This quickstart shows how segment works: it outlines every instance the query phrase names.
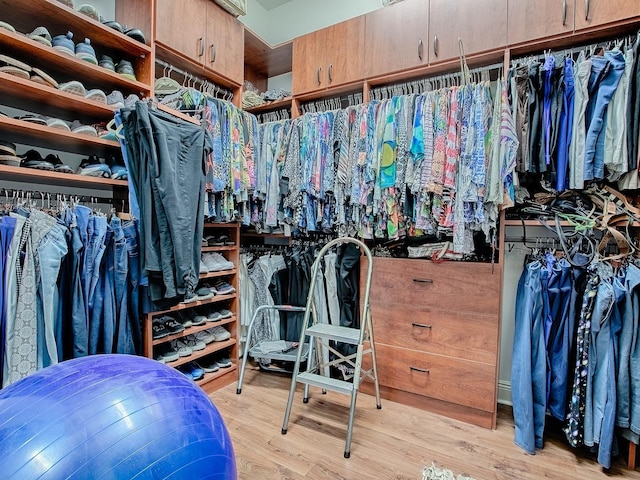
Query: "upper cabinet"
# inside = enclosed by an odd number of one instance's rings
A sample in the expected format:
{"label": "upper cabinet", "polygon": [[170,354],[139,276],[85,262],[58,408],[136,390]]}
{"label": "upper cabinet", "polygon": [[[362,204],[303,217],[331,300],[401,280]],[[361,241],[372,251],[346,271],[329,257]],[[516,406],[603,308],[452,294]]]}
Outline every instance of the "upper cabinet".
{"label": "upper cabinet", "polygon": [[171,0],[156,0],[156,41],[166,47],[170,48],[239,85],[243,83],[243,68],[244,32],[242,24],[236,19],[210,0],[185,0],[178,2]]}
{"label": "upper cabinet", "polygon": [[562,34],[572,34],[574,27],[574,0],[508,0],[508,44],[516,44]]}
{"label": "upper cabinet", "polygon": [[294,39],[293,43],[292,64],[292,89],[294,94],[301,94],[341,85],[364,78],[364,46],[365,24],[364,15]]}
{"label": "upper cabinet", "polygon": [[367,77],[375,76],[420,66],[428,64],[429,14],[429,0],[405,0],[386,8],[379,9],[365,15],[365,69]]}
{"label": "upper cabinet", "polygon": [[577,30],[598,26],[620,21],[629,21],[640,16],[640,2],[637,0],[576,0],[576,5],[575,26]]}
{"label": "upper cabinet", "polygon": [[493,50],[506,46],[507,36],[507,0],[430,0],[429,26],[430,44],[429,62],[434,63],[457,58],[460,52],[458,38],[462,40],[464,47],[464,53],[468,55],[489,50]]}

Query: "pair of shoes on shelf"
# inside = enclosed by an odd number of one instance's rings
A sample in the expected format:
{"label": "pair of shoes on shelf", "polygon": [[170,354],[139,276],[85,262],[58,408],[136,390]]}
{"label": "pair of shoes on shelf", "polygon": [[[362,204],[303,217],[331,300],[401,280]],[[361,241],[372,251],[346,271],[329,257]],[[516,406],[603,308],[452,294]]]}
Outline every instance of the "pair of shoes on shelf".
{"label": "pair of shoes on shelf", "polygon": [[127,171],[121,160],[112,156],[107,159],[107,164],[101,162],[97,155],[91,155],[87,158],[82,160],[77,172],[78,174],[87,176],[109,178],[122,180],[127,179]]}
{"label": "pair of shoes on shelf", "polygon": [[229,270],[235,268],[235,265],[219,253],[217,252],[207,252],[202,255],[201,259],[204,264],[210,272],[214,272],[218,271]]}
{"label": "pair of shoes on shelf", "polygon": [[184,331],[185,327],[172,316],[170,315],[164,315],[158,318],[154,318],[152,321],[152,338],[155,340],[163,338],[173,334],[179,333]]}
{"label": "pair of shoes on shelf", "polygon": [[70,30],[65,34],[57,35],[52,38],[44,27],[38,27],[29,37],[41,43],[47,44],[60,52],[83,60],[98,66],[96,54],[89,38],[85,38],[83,42],[74,44],[73,38],[73,34]]}
{"label": "pair of shoes on shelf", "polygon": [[224,235],[211,235],[204,238],[207,242],[207,246],[232,246],[236,243],[227,236],[223,234]]}
{"label": "pair of shoes on shelf", "polygon": [[207,316],[203,314],[198,313],[195,309],[188,309],[177,312],[174,318],[186,328],[190,328],[192,326],[199,326],[205,324],[207,321]]}
{"label": "pair of shoes on shelf", "polygon": [[107,26],[134,39],[139,42],[146,44],[146,39],[143,32],[137,28],[127,28],[126,26],[122,26],[119,22],[112,20],[108,21],[102,20],[102,23]]}
{"label": "pair of shoes on shelf", "polygon": [[205,371],[201,368],[197,366],[194,362],[190,362],[177,368],[178,370],[186,376],[189,380],[196,381],[201,379],[204,377]]}
{"label": "pair of shoes on shelf", "polygon": [[216,326],[214,327],[200,331],[194,334],[195,338],[203,343],[208,344],[215,342],[220,342],[225,341],[229,339],[231,335],[229,331],[222,326]]}
{"label": "pair of shoes on shelf", "polygon": [[228,368],[233,365],[232,361],[226,356],[223,354],[213,354],[199,359],[195,362],[197,366],[203,369],[207,373],[212,373],[217,371],[222,368]]}
{"label": "pair of shoes on shelf", "polygon": [[57,154],[48,154],[44,159],[37,150],[32,149],[20,156],[21,160],[20,165],[23,167],[57,172],[60,173],[73,173],[73,169],[61,161]]}
{"label": "pair of shoes on shelf", "polygon": [[182,302],[183,304],[187,304],[199,301],[209,300],[215,296],[217,292],[210,287],[204,286],[200,286],[195,291],[186,293]]}
{"label": "pair of shoes on shelf", "polygon": [[107,97],[107,104],[112,106],[118,109],[127,108],[132,108],[135,104],[135,103],[141,99],[135,94],[131,94],[125,98],[123,94],[117,90],[113,90]]}
{"label": "pair of shoes on shelf", "polygon": [[21,158],[17,156],[16,151],[16,147],[15,143],[3,140],[0,140],[0,164],[12,166],[20,166]]}

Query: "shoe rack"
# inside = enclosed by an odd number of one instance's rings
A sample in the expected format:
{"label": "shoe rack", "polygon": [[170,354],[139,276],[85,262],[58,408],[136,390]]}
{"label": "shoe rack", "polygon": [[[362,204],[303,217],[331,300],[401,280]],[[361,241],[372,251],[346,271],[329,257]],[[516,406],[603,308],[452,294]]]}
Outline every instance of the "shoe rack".
{"label": "shoe rack", "polygon": [[[168,366],[177,367],[210,355],[220,354],[231,359],[233,365],[228,368],[220,368],[217,372],[205,373],[205,377],[195,382],[209,393],[236,381],[238,369],[238,342],[240,313],[239,308],[239,287],[238,276],[240,231],[238,223],[205,223],[202,237],[225,235],[228,239],[225,245],[213,246],[202,246],[202,255],[215,252],[220,254],[236,266],[232,269],[199,274],[200,285],[214,282],[220,279],[226,281],[234,287],[237,292],[226,295],[216,295],[208,300],[198,301],[186,304],[181,303],[166,310],[150,312],[145,315],[143,320],[144,342],[144,355],[150,358],[154,358],[154,349],[163,344],[218,326],[222,326],[230,332],[231,336],[227,341],[209,343],[203,350],[194,351],[190,356],[181,357],[176,361],[167,363]],[[200,326],[191,326],[181,332],[158,339],[153,339],[152,325],[153,319],[188,309],[201,309],[204,308],[225,308],[234,313],[232,317],[214,322],[208,322]]]}
{"label": "shoe rack", "polygon": [[[59,83],[75,80],[80,81],[87,90],[97,88],[108,94],[114,90],[119,90],[126,96],[133,93],[142,98],[151,95],[152,73],[152,48],[125,35],[55,0],[0,0],[3,21],[15,27],[16,33],[0,27],[0,53],[42,70]],[[113,118],[115,107],[59,90],[53,86],[39,83],[0,71],[0,111],[4,107],[18,108],[38,114],[70,121],[77,119],[87,125],[108,121]],[[102,158],[109,156],[120,156],[119,142],[71,132],[0,115],[0,139],[32,147],[50,149],[87,156],[94,154]],[[137,80],[133,80],[99,66],[61,52],[28,37],[29,33],[39,26],[46,27],[52,37],[72,31],[74,44],[90,39],[98,57],[103,54],[131,61],[135,69]],[[7,180],[93,188],[104,190],[126,189],[126,181],[90,177],[73,174],[60,175],[26,168],[0,164],[0,178]]]}

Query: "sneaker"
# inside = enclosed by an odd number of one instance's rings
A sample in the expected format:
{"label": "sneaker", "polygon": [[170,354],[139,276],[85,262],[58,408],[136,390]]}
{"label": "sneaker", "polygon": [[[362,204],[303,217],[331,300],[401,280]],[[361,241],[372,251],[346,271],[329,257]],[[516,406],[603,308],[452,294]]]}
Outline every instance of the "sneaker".
{"label": "sneaker", "polygon": [[113,156],[111,156],[106,159],[106,162],[109,167],[111,174],[111,179],[122,180],[126,180],[128,177],[127,169],[122,160]]}
{"label": "sneaker", "polygon": [[136,81],[135,71],[130,61],[122,60],[117,64],[116,72],[121,75],[134,81]]}
{"label": "sneaker", "polygon": [[220,240],[220,237],[213,235],[211,235],[204,238],[207,240],[207,246],[224,246],[224,240]]}
{"label": "sneaker", "polygon": [[76,57],[93,64],[98,66],[98,61],[94,49],[91,45],[90,39],[85,38],[83,43],[78,43],[75,47],[75,55]]}
{"label": "sneaker", "polygon": [[185,311],[179,311],[174,313],[174,319],[178,322],[185,327],[185,329],[189,328],[193,325],[192,324],[190,317],[187,315]]}
{"label": "sneaker", "polygon": [[188,304],[193,303],[198,301],[198,299],[197,295],[193,292],[186,292],[181,303],[184,304]]}
{"label": "sneaker", "polygon": [[0,154],[7,154],[15,156],[16,154],[16,144],[8,141],[0,140]]}
{"label": "sneaker", "polygon": [[202,255],[201,259],[205,265],[206,265],[210,272],[220,271],[234,268],[234,264],[226,260],[223,256],[216,252],[208,252]]}
{"label": "sneaker", "polygon": [[227,295],[232,294],[236,292],[236,290],[232,285],[225,281],[219,280],[214,283],[214,287],[218,293],[219,294],[223,295]]}
{"label": "sneaker", "polygon": [[221,368],[228,368],[232,366],[233,364],[229,357],[220,357],[216,359],[216,361],[217,365]]}
{"label": "sneaker", "polygon": [[50,117],[46,119],[46,123],[48,127],[66,131],[67,132],[71,132],[71,130],[69,124],[65,121],[64,120],[52,117]]}
{"label": "sneaker", "polygon": [[155,359],[164,363],[168,363],[176,361],[180,358],[177,350],[172,347],[171,343],[164,343],[154,348],[154,359]]}
{"label": "sneaker", "polygon": [[48,30],[44,27],[41,26],[36,28],[30,33],[26,36],[31,39],[49,47],[53,46],[52,45],[52,38]]}
{"label": "sneaker", "polygon": [[218,365],[214,358],[209,358],[205,357],[200,359],[196,362],[193,363],[203,370],[206,373],[212,373],[218,371],[220,367]]}
{"label": "sneaker", "polygon": [[51,163],[54,167],[54,171],[56,172],[68,174],[73,174],[74,172],[72,168],[61,161],[58,155],[52,154],[48,154],[45,158],[45,160]]}
{"label": "sneaker", "polygon": [[45,72],[37,67],[33,67],[31,74],[31,80],[36,81],[41,84],[51,86],[55,88],[59,88],[59,85],[57,81]]}
{"label": "sneaker", "polygon": [[88,159],[83,159],[77,171],[78,174],[87,176],[98,177],[110,178],[111,173],[109,167],[101,163],[99,159],[96,155],[90,155]]}
{"label": "sneaker", "polygon": [[206,343],[195,335],[188,335],[181,340],[194,351],[198,351],[206,349]]}
{"label": "sneaker", "polygon": [[83,124],[77,120],[74,120],[70,126],[71,132],[75,133],[80,134],[96,137],[98,136],[96,129],[92,126]]}
{"label": "sneaker", "polygon": [[90,89],[92,90],[87,91],[85,95],[86,99],[94,101],[105,104],[107,103],[107,97],[105,93],[105,92],[100,89]]}
{"label": "sneaker", "polygon": [[89,4],[83,4],[78,7],[77,11],[97,21],[100,21],[100,15],[96,8],[93,5]]}
{"label": "sneaker", "polygon": [[223,327],[221,326],[217,326],[208,330],[213,336],[214,334],[214,341],[217,342],[225,341],[229,339],[231,335],[230,332]]}
{"label": "sneaker", "polygon": [[126,108],[130,108],[134,107],[136,102],[140,101],[140,98],[135,94],[130,94],[124,101],[125,106]]}
{"label": "sneaker", "polygon": [[223,319],[227,319],[233,317],[233,312],[227,309],[222,309],[217,312],[221,315],[222,320]]}
{"label": "sneaker", "polygon": [[182,333],[185,329],[184,325],[180,324],[173,316],[165,315],[160,317],[160,321],[162,321],[170,333],[171,334]]}
{"label": "sneaker", "polygon": [[215,293],[211,288],[207,287],[200,287],[195,291],[195,295],[197,299],[197,301],[201,301],[208,300],[214,297]]}
{"label": "sneaker", "polygon": [[178,339],[180,340],[175,340],[171,341],[171,346],[177,351],[179,356],[182,357],[186,357],[192,355],[193,351],[188,345],[181,340],[183,339]]}
{"label": "sneaker", "polygon": [[103,54],[100,59],[98,63],[99,66],[108,70],[116,72],[115,71],[115,64],[112,58],[108,55]]}
{"label": "sneaker", "polygon": [[53,48],[63,53],[67,54],[71,56],[75,56],[75,46],[73,42],[73,33],[69,31],[64,35],[58,35],[53,38],[51,43]]}
{"label": "sneaker", "polygon": [[63,83],[58,86],[59,90],[69,93],[84,97],[86,94],[86,90],[84,86],[81,82],[73,80],[75,81],[71,81]]}
{"label": "sneaker", "polygon": [[124,29],[121,24],[116,21],[109,21],[101,20],[104,25],[116,30],[121,33],[124,33]]}
{"label": "sneaker", "polygon": [[22,158],[21,167],[31,168],[50,171],[54,171],[54,165],[51,163],[43,159],[38,151],[32,149],[27,151],[27,152],[20,156]]}
{"label": "sneaker", "polygon": [[207,321],[207,316],[197,311],[192,310],[188,310],[188,314],[190,318],[192,326],[199,326],[204,325]]}
{"label": "sneaker", "polygon": [[131,38],[136,40],[141,43],[146,44],[146,39],[143,33],[140,29],[136,28],[132,28],[125,31],[124,33]]}
{"label": "sneaker", "polygon": [[125,108],[125,102],[123,94],[117,90],[113,90],[107,97],[107,104],[113,106],[118,109]]}
{"label": "sneaker", "polygon": [[205,274],[209,273],[209,271],[205,264],[204,264],[201,259],[200,263],[199,272],[201,274]]}
{"label": "sneaker", "polygon": [[73,0],[57,0],[58,2],[63,4],[73,9],[74,7],[74,5]]}
{"label": "sneaker", "polygon": [[152,322],[152,339],[155,340],[167,337],[170,333],[166,326],[163,322],[158,319],[154,319]]}
{"label": "sneaker", "polygon": [[47,125],[47,120],[45,116],[34,114],[26,114],[19,117],[16,117],[16,119],[27,122],[45,126]]}
{"label": "sneaker", "polygon": [[223,319],[222,315],[219,311],[215,310],[211,310],[207,315],[207,321],[212,322],[218,322]]}
{"label": "sneaker", "polygon": [[194,381],[199,380],[203,378],[205,373],[203,369],[199,367],[192,362],[178,367],[178,370],[184,374],[188,378]]}
{"label": "sneaker", "polygon": [[0,27],[13,33],[16,33],[15,27],[14,27],[10,24],[4,21],[0,21]]}
{"label": "sneaker", "polygon": [[215,341],[215,335],[211,332],[208,330],[204,330],[194,334],[196,339],[197,339],[205,343],[205,344],[209,344]]}

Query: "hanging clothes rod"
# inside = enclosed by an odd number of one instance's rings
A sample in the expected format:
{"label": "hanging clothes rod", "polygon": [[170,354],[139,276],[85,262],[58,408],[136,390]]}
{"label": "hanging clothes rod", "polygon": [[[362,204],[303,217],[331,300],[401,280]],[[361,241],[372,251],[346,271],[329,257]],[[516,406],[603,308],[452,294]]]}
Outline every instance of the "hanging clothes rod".
{"label": "hanging clothes rod", "polygon": [[300,108],[302,113],[319,113],[334,110],[338,110],[350,106],[359,105],[363,103],[363,93],[353,93],[346,95],[323,99],[309,101],[301,105]]}
{"label": "hanging clothes rod", "polygon": [[204,79],[185,70],[179,68],[169,63],[156,58],[155,63],[160,66],[168,70],[168,74],[175,72],[184,77],[185,80],[194,82],[194,83],[199,83],[204,86],[212,85],[217,91],[223,95],[224,99],[230,101],[233,97],[233,92],[227,88],[218,85],[208,79]]}
{"label": "hanging clothes rod", "polygon": [[73,201],[77,203],[85,203],[106,204],[115,205],[117,201],[124,204],[125,200],[106,197],[85,196],[81,196],[69,194],[55,193],[18,189],[14,189],[0,188],[0,203],[5,203],[9,204],[16,201],[24,201],[35,200],[51,202],[64,201]]}

